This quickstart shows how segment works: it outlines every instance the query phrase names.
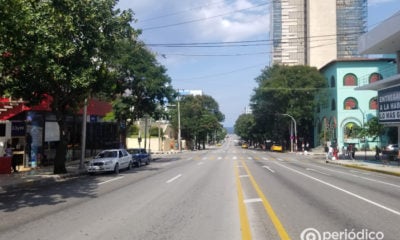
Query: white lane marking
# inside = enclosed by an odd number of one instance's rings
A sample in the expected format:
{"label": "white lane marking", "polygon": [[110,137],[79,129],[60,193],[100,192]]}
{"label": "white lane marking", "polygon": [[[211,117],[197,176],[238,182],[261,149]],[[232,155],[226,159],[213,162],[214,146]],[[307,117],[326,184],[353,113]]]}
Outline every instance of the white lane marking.
{"label": "white lane marking", "polygon": [[207,157],[203,157],[202,160],[207,160]]}
{"label": "white lane marking", "polygon": [[262,199],[260,198],[255,198],[251,199],[246,199],[245,198],[244,203],[251,203],[262,202]]}
{"label": "white lane marking", "polygon": [[236,160],[238,158],[235,156],[234,155],[233,160]]}
{"label": "white lane marking", "polygon": [[172,178],[167,181],[166,182],[166,183],[170,183],[176,180],[182,176],[182,174],[178,174],[178,175]]}
{"label": "white lane marking", "polygon": [[100,185],[111,182],[124,178],[125,177],[121,176],[119,177],[113,178],[106,181],[100,182],[97,184]]}
{"label": "white lane marking", "polygon": [[223,158],[221,157],[219,157],[216,159],[220,160]]}
{"label": "white lane marking", "polygon": [[249,177],[249,175],[240,175],[239,178],[245,178]]}
{"label": "white lane marking", "polygon": [[386,185],[398,188],[400,188],[400,185],[398,185],[382,181],[370,178],[357,175],[346,172],[344,172],[327,168],[318,166],[316,167],[329,171],[346,175],[349,175],[354,177],[359,178],[370,181]]}
{"label": "white lane marking", "polygon": [[316,172],[324,175],[331,176],[330,174],[323,172],[310,168],[306,168],[306,170]]}
{"label": "white lane marking", "polygon": [[253,157],[248,157],[249,160],[253,159],[251,158]]}
{"label": "white lane marking", "polygon": [[199,166],[204,164],[204,162],[200,162],[196,165],[200,165]]}
{"label": "white lane marking", "polygon": [[284,165],[285,164],[275,163],[282,167],[311,179],[318,182],[328,186],[342,192],[354,197],[371,204],[377,207],[381,208],[397,215],[400,216],[400,212],[373,201],[362,196],[349,191],[327,182],[311,176],[309,175]]}
{"label": "white lane marking", "polygon": [[265,157],[261,158],[264,160],[268,160],[269,159]]}
{"label": "white lane marking", "polygon": [[265,165],[261,167],[265,168],[271,172],[273,173],[276,171],[273,170],[268,166]]}
{"label": "white lane marking", "polygon": [[279,158],[276,159],[279,161],[285,161],[283,159]]}

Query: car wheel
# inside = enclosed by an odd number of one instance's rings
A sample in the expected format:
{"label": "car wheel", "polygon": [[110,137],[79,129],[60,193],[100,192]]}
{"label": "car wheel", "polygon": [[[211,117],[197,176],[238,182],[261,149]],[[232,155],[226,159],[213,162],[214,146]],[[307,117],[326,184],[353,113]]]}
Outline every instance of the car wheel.
{"label": "car wheel", "polygon": [[142,164],[141,160],[138,160],[138,167],[141,167]]}
{"label": "car wheel", "polygon": [[115,166],[114,171],[115,174],[119,174],[119,166],[118,162]]}
{"label": "car wheel", "polygon": [[149,165],[149,159],[147,159],[145,163],[147,165]]}

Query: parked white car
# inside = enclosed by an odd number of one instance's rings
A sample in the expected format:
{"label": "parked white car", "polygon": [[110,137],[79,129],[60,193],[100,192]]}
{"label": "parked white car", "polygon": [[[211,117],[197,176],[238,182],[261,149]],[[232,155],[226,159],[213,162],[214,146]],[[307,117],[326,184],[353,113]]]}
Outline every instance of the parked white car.
{"label": "parked white car", "polygon": [[100,172],[113,172],[117,174],[119,173],[120,169],[132,169],[132,156],[124,149],[110,149],[108,150],[104,150],[97,154],[93,159],[89,161],[86,167],[88,174],[92,174]]}

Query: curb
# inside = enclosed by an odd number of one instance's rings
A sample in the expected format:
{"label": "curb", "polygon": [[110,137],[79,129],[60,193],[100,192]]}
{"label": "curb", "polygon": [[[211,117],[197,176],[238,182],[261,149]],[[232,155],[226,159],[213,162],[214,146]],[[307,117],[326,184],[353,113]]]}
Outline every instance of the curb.
{"label": "curb", "polygon": [[352,168],[363,170],[380,173],[386,174],[394,176],[400,177],[400,173],[379,169],[372,168],[368,167],[362,166],[359,164],[352,164],[342,163],[334,162],[330,160],[327,160],[326,163],[330,163],[331,164],[343,166],[347,167]]}

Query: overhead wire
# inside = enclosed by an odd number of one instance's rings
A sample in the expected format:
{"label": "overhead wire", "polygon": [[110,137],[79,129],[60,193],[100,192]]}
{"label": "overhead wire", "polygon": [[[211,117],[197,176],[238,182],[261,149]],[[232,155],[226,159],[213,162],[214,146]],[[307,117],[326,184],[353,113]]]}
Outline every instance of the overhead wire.
{"label": "overhead wire", "polygon": [[183,10],[169,13],[162,15],[141,20],[140,21],[141,23],[146,22],[152,21],[160,19],[165,18],[182,14],[200,9],[204,8],[205,7],[216,5],[218,5],[226,2],[223,0],[222,1],[214,2],[202,5],[197,6]]}
{"label": "overhead wire", "polygon": [[230,71],[226,72],[217,73],[210,75],[199,76],[188,78],[174,78],[174,80],[196,80],[200,79],[213,78],[218,77],[235,73],[245,71],[249,69],[250,69],[262,66],[266,66],[266,64],[264,63],[259,63],[259,64],[248,66]]}
{"label": "overhead wire", "polygon": [[191,23],[204,21],[221,17],[225,16],[230,15],[233,13],[240,12],[256,8],[270,4],[269,2],[265,3],[264,1],[264,3],[254,6],[246,8],[244,8],[221,14],[215,15],[208,17],[196,19],[170,24],[163,25],[151,27],[143,27],[142,29],[143,31],[147,31],[151,30],[167,28],[177,26]]}

